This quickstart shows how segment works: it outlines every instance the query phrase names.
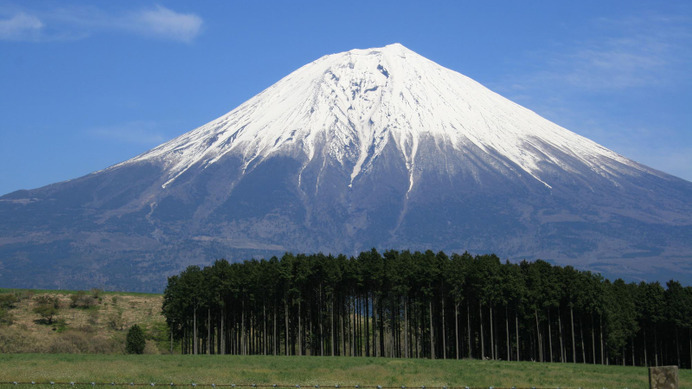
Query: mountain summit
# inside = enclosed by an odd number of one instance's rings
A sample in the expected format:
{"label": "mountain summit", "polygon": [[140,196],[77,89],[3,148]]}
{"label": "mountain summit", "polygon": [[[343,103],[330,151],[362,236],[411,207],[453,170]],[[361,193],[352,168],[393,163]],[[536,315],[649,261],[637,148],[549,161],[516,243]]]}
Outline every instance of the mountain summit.
{"label": "mountain summit", "polygon": [[[423,169],[416,168],[419,149],[422,143],[432,141],[440,152],[470,154],[488,164],[498,163],[506,168],[528,174],[548,188],[552,187],[540,178],[551,165],[555,167],[567,156],[576,160],[589,170],[605,176],[638,172],[657,173],[550,122],[496,94],[474,81],[424,58],[398,43],[378,49],[357,50],[326,56],[297,70],[228,114],[128,162],[155,161],[166,166],[166,187],[192,166],[213,164],[229,154],[242,158],[244,170],[275,155],[290,155],[302,160],[304,168],[315,159],[327,158],[350,172],[350,185],[362,173],[368,170],[389,145],[399,151],[409,173],[410,189]],[[467,163],[464,170],[474,170]]]}
{"label": "mountain summit", "polygon": [[[221,257],[237,259],[293,252],[324,252],[352,254],[368,248],[492,252],[509,259],[540,258],[629,278],[662,279],[673,275],[692,281],[692,184],[637,163],[553,123],[491,91],[467,77],[439,65],[396,43],[385,47],[331,54],[305,65],[225,115],[137,157],[85,177],[29,191],[19,191],[0,198],[0,282],[6,286],[79,287],[86,279],[109,288],[161,290],[166,277],[192,263],[205,263]],[[29,270],[41,268],[30,282]]]}

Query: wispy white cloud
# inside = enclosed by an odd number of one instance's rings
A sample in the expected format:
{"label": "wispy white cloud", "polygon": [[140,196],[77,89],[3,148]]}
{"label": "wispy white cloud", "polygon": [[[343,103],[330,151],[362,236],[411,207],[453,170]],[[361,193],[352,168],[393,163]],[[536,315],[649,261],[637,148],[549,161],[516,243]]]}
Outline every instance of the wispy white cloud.
{"label": "wispy white cloud", "polygon": [[534,53],[538,63],[542,64],[542,69],[524,78],[534,84],[544,83],[594,91],[622,90],[632,88],[668,85],[683,78],[690,79],[689,67],[692,62],[692,20],[686,17],[645,15],[647,16],[629,16],[618,19],[598,19],[593,22],[591,38],[575,42],[561,42],[559,50]]}
{"label": "wispy white cloud", "polygon": [[107,12],[95,7],[81,7],[59,8],[48,11],[16,11],[7,19],[0,19],[0,40],[16,40],[42,42],[64,40],[84,39],[100,32],[120,32],[158,39],[188,43],[192,42],[202,32],[203,18],[193,13],[181,13],[159,5],[155,7],[118,13]]}
{"label": "wispy white cloud", "polygon": [[123,143],[144,145],[151,146],[160,144],[166,140],[165,136],[159,129],[160,126],[156,123],[151,121],[134,121],[119,124],[96,127],[86,130],[86,135],[90,137],[95,138]]}
{"label": "wispy white cloud", "polygon": [[15,14],[7,19],[0,19],[0,40],[21,41],[34,41],[39,37],[44,26],[44,24],[35,16],[21,12]]}
{"label": "wispy white cloud", "polygon": [[190,42],[200,33],[203,22],[201,18],[194,14],[185,14],[176,12],[158,5],[155,9],[147,10],[142,10],[131,14],[123,19],[123,25],[132,30],[145,35],[149,35],[184,42]]}

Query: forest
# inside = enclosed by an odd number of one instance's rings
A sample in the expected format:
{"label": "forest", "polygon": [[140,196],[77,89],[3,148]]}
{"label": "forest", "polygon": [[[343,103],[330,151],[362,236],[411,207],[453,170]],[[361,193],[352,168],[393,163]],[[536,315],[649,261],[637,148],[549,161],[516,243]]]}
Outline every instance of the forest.
{"label": "forest", "polygon": [[625,283],[621,278],[612,282],[595,273],[554,265],[542,260],[503,263],[496,255],[446,254],[442,252],[377,251],[373,249],[353,257],[316,254],[286,254],[266,260],[248,260],[235,264],[221,259],[206,267],[191,266],[178,275],[170,277],[164,294],[163,313],[171,331],[171,344],[176,341],[182,353],[199,354],[357,356],[403,358],[458,359],[462,358],[650,366],[674,364],[684,368],[692,368],[692,288],[671,280],[664,287],[658,282]]}

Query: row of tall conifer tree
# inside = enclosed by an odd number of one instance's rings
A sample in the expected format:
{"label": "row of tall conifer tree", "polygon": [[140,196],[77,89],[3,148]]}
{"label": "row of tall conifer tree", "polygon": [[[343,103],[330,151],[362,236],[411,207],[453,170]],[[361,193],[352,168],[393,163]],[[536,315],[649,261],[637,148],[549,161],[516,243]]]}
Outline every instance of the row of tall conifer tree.
{"label": "row of tall conifer tree", "polygon": [[627,283],[620,279],[613,282],[590,272],[552,265],[542,260],[503,264],[496,255],[446,254],[442,252],[377,251],[373,249],[355,257],[323,255],[287,254],[267,260],[252,260],[236,263],[220,260],[208,267],[190,266],[180,274],[169,278],[164,297],[163,311],[171,331],[171,342],[176,341],[183,353],[288,355],[359,356],[406,358],[465,358],[636,365],[674,364],[689,368],[692,362],[692,288],[671,280],[664,287],[657,283]]}

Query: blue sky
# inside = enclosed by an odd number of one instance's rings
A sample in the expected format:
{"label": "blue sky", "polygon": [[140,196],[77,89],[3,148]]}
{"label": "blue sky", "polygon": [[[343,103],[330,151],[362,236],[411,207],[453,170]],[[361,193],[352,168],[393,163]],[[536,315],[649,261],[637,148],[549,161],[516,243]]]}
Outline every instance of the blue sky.
{"label": "blue sky", "polygon": [[0,194],[75,178],[126,160],[226,113],[297,68],[324,55],[359,48],[378,47],[397,42],[442,65],[469,76],[493,90],[559,124],[639,162],[692,181],[692,2],[658,1],[376,1],[160,1],[0,1]]}

